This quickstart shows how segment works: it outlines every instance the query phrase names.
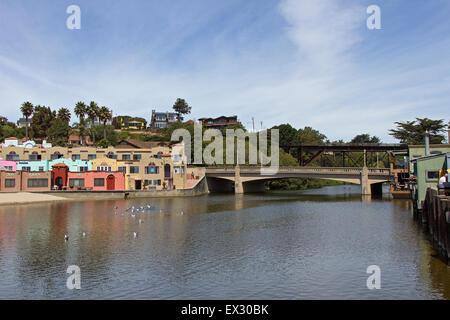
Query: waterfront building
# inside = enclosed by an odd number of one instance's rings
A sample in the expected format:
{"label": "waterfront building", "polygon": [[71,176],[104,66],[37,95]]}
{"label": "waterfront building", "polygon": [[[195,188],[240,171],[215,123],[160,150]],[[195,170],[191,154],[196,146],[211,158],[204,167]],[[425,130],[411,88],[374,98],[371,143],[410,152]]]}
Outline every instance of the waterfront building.
{"label": "waterfront building", "polygon": [[429,188],[437,189],[437,185],[439,180],[439,174],[445,159],[449,156],[443,152],[442,154],[438,154],[416,158],[411,161],[412,173],[416,178],[416,185],[417,195],[414,199],[417,201],[417,205],[420,209],[421,205],[421,202],[425,200],[426,190]]}
{"label": "waterfront building", "polygon": [[21,172],[19,171],[0,171],[0,191],[3,192],[17,192],[21,190]]}
{"label": "waterfront building", "polygon": [[[172,123],[177,122],[177,114],[172,112],[157,112],[156,110],[152,110],[152,112],[150,128],[154,130],[168,128],[170,127]],[[182,122],[183,118],[183,117],[179,118]]]}
{"label": "waterfront building", "polygon": [[202,124],[202,126],[208,129],[219,129],[219,130],[227,128],[231,126],[240,125],[240,123],[238,120],[236,115],[232,116],[222,116],[215,118],[201,118],[197,120]]}
{"label": "waterfront building", "polygon": [[61,163],[68,167],[70,172],[76,172],[91,171],[92,169],[92,161],[90,160],[85,160],[75,159],[77,160],[62,158],[58,158],[60,159],[56,159],[49,161],[48,168],[50,171],[54,164]]}
{"label": "waterfront building", "polygon": [[[184,147],[175,144],[175,154],[167,142],[144,142],[129,140],[122,140],[117,147],[102,148],[88,147],[78,147],[74,148],[62,147],[42,148],[36,147],[28,149],[13,147],[0,148],[0,157],[7,158],[5,164],[17,163],[17,168],[4,168],[29,172],[53,172],[53,179],[49,185],[61,187],[69,186],[68,175],[71,172],[124,172],[124,188],[131,190],[145,190],[150,189],[163,190],[184,189],[186,185],[186,158],[184,154]],[[86,181],[85,186],[90,186]]]}
{"label": "waterfront building", "polygon": [[16,161],[0,160],[0,171],[16,171],[17,169],[17,163]]}
{"label": "waterfront building", "polygon": [[8,121],[9,120],[5,117],[0,115],[0,124],[6,124]]}
{"label": "waterfront building", "polygon": [[76,190],[74,189],[83,190],[104,191],[108,190],[111,191],[116,190],[121,191],[125,190],[125,181],[124,172],[114,172],[92,171],[86,172],[68,172],[68,190]]}
{"label": "waterfront building", "polygon": [[38,172],[16,171],[20,172],[21,178],[21,191],[49,191],[51,183],[51,171]]}
{"label": "waterfront building", "polygon": [[44,172],[49,170],[48,160],[35,160],[23,161],[19,160],[21,161],[17,161],[17,169],[18,171],[35,172]]}
{"label": "waterfront building", "polygon": [[[408,146],[409,152],[409,159],[411,160],[419,158],[426,156],[425,147],[425,145],[410,145]],[[450,152],[450,144],[430,144],[430,155],[441,154]]]}

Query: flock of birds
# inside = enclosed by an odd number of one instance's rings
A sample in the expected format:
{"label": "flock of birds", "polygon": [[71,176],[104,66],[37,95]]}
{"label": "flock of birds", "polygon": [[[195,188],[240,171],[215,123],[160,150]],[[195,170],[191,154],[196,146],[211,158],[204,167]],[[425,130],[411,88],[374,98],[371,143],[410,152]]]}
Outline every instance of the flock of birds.
{"label": "flock of birds", "polygon": [[[156,209],[156,207],[150,205],[150,204],[146,204],[148,205],[138,207],[132,206],[124,210],[125,213],[129,213],[132,218],[136,218],[136,214],[147,212]],[[120,207],[116,206],[114,208],[114,213],[115,215],[119,214],[118,210],[119,208]],[[69,236],[65,233],[64,238],[65,241],[69,241]],[[135,238],[139,237],[137,232],[133,232],[133,237]],[[139,224],[143,223],[143,219],[138,219]],[[82,237],[86,237],[86,233],[84,232],[83,231],[82,236]],[[162,209],[159,210],[160,214],[164,213]],[[184,214],[183,210],[182,212],[181,210],[180,215],[184,215]],[[121,214],[123,217],[124,213]]]}

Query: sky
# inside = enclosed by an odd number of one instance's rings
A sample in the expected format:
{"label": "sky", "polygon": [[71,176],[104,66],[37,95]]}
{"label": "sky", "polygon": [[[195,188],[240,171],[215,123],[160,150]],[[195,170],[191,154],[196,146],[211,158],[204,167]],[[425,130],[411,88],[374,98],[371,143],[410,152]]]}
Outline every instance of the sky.
{"label": "sky", "polygon": [[[417,117],[450,120],[450,2],[446,0],[241,0],[212,1],[208,0],[137,1],[105,0],[1,0],[0,8],[0,114],[15,122],[20,116],[20,105],[26,101],[56,109],[66,107],[72,111],[77,101],[94,101],[113,110],[114,115],[130,115],[150,119],[152,110],[169,111],[177,98],[183,98],[193,107],[189,119],[236,114],[245,127],[251,129],[253,117],[256,129],[287,123],[298,129],[309,125],[325,134],[330,141],[342,139],[348,141],[358,134],[367,133],[380,137],[383,142],[397,142],[388,133],[396,121],[413,120]],[[78,5],[81,10],[81,30],[71,30],[66,27],[69,5]],[[379,5],[381,12],[381,29],[369,30],[366,25],[369,5]]]}

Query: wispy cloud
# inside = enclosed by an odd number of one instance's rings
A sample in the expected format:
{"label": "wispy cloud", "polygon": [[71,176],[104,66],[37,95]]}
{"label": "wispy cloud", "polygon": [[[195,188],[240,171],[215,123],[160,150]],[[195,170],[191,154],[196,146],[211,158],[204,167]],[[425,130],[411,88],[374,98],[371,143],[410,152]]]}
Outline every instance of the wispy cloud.
{"label": "wispy cloud", "polygon": [[115,114],[129,114],[149,118],[152,108],[169,110],[177,97],[184,97],[193,107],[193,119],[208,115],[237,114],[245,125],[250,125],[252,116],[265,127],[288,122],[297,127],[312,126],[326,134],[331,139],[351,139],[354,135],[364,132],[377,135],[386,141],[393,141],[386,133],[394,122],[421,116],[435,118],[448,117],[446,104],[450,97],[450,63],[447,55],[450,45],[445,12],[450,12],[450,4],[428,10],[439,17],[428,16],[425,24],[415,26],[415,35],[405,32],[411,28],[408,17],[394,21],[388,17],[397,15],[403,7],[383,6],[383,31],[367,31],[365,24],[365,1],[333,0],[283,0],[278,3],[271,1],[230,1],[216,6],[207,1],[178,2],[157,6],[149,2],[133,1],[128,5],[117,2],[106,13],[104,5],[109,2],[81,2],[84,22],[79,33],[64,30],[65,11],[52,7],[51,14],[61,11],[62,22],[49,21],[45,9],[33,6],[35,20],[42,24],[37,32],[34,23],[22,18],[31,15],[28,2],[17,0],[11,7],[0,6],[0,16],[6,12],[10,32],[0,31],[0,48],[0,92],[3,104],[0,111],[12,120],[18,117],[19,105],[26,100],[55,107],[65,106],[71,108],[80,100],[95,100],[112,108]]}

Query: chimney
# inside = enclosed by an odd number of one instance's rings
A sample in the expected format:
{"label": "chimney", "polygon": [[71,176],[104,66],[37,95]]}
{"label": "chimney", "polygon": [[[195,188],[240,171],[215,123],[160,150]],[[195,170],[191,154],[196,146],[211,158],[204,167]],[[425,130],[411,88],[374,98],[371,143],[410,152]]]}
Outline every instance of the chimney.
{"label": "chimney", "polygon": [[429,133],[427,129],[425,133],[425,139],[424,137],[425,143],[425,156],[429,156],[430,154],[430,146]]}

